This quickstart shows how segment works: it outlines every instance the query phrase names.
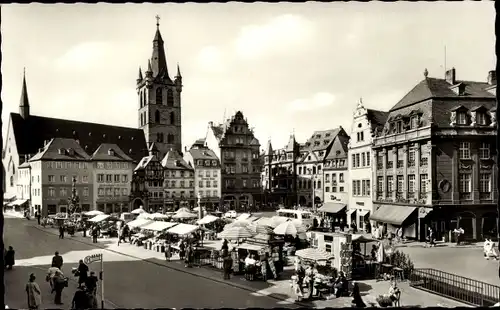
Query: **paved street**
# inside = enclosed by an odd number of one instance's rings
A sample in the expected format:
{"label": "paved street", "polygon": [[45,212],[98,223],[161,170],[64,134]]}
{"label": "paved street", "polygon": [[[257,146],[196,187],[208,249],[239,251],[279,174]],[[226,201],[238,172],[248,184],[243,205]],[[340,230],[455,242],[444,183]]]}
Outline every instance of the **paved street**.
{"label": "paved street", "polygon": [[[190,274],[157,264],[152,260],[145,261],[105,250],[104,255],[105,288],[106,306],[110,308],[136,308],[140,307],[149,308],[165,307],[186,308],[231,308],[254,307],[264,308],[283,307],[296,307],[295,305],[281,302],[275,298],[251,293],[250,291],[234,287],[230,281],[226,284]],[[89,254],[103,252],[93,246],[69,239],[59,240],[57,236],[42,231],[32,226],[35,222],[14,218],[6,218],[5,223],[5,246],[12,245],[16,251],[16,265],[13,271],[6,273],[6,303],[13,308],[26,308],[24,286],[28,276],[31,272],[35,272],[42,290],[47,291],[48,286],[44,279],[54,251],[58,250],[63,256],[65,261],[63,272],[69,276],[72,267],[76,267],[78,260]],[[55,308],[48,292],[43,297],[43,308]],[[71,283],[63,300],[67,305],[74,291],[75,283]],[[95,270],[99,266],[95,264],[90,267]]]}

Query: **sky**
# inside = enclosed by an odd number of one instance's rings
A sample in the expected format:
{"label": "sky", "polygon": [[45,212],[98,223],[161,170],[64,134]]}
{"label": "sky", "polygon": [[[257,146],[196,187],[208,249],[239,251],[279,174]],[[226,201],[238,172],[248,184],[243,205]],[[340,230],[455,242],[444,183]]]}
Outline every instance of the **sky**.
{"label": "sky", "polygon": [[152,42],[156,28],[156,15],[160,16],[160,28],[165,44],[170,75],[175,75],[176,63],[180,65],[184,84],[182,98],[183,145],[188,147],[197,139],[205,136],[209,120],[218,123],[240,111],[244,114],[264,149],[270,137],[275,148],[284,146],[293,131],[298,142],[304,142],[314,131],[342,127],[350,132],[354,109],[361,97],[366,108],[388,110],[424,77],[423,73],[426,68],[430,77],[444,77],[445,67],[456,67],[457,79],[486,81],[488,71],[496,67],[494,24],[495,16],[494,2],[401,2],[275,3],[232,3],[215,4],[53,4],[4,4],[1,8],[3,99],[2,121],[5,134],[9,113],[18,111],[24,66],[32,114],[131,127],[138,127],[136,80],[139,66],[145,67],[152,52]]}

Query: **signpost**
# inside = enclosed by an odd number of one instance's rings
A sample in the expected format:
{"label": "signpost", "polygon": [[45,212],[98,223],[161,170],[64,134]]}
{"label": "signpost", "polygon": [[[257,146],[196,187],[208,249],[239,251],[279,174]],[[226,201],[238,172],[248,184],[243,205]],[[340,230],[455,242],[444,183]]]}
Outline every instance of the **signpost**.
{"label": "signpost", "polygon": [[101,308],[104,309],[104,288],[103,269],[104,265],[103,264],[103,255],[104,254],[101,253],[97,254],[93,254],[85,257],[84,262],[84,263],[88,265],[95,262],[101,262],[101,269],[100,273],[101,287]]}

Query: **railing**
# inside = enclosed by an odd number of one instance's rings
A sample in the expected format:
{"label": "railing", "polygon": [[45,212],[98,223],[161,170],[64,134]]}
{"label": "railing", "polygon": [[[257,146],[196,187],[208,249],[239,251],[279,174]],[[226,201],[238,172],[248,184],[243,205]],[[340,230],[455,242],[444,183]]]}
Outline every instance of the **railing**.
{"label": "railing", "polygon": [[410,286],[427,291],[468,304],[476,306],[482,306],[487,307],[492,306],[500,300],[500,286],[494,285],[457,275],[430,268],[415,268],[410,276]]}

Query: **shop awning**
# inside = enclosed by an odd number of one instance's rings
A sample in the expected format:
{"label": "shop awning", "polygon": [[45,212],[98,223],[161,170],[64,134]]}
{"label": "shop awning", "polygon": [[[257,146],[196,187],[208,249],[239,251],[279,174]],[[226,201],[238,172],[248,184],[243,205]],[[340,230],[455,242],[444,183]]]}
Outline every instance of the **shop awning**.
{"label": "shop awning", "polygon": [[29,200],[25,199],[18,199],[8,204],[8,206],[20,206],[27,202]]}
{"label": "shop awning", "polygon": [[177,223],[168,222],[158,221],[154,221],[150,223],[141,227],[142,229],[156,231],[162,231],[177,225]]}
{"label": "shop awning", "polygon": [[110,215],[105,214],[102,214],[98,215],[88,220],[90,222],[100,222],[110,217]]}
{"label": "shop awning", "polygon": [[332,213],[338,213],[344,210],[347,206],[347,205],[342,203],[338,203],[326,202],[322,207],[318,209],[319,212]]}
{"label": "shop awning", "polygon": [[138,228],[149,224],[153,221],[152,220],[146,219],[138,219],[131,221],[127,223],[128,226],[132,228]]}
{"label": "shop awning", "polygon": [[361,216],[365,216],[371,211],[367,210],[363,210],[365,209],[358,211],[358,215]]}
{"label": "shop awning", "polygon": [[197,230],[199,227],[195,225],[185,224],[181,223],[169,229],[167,232],[172,234],[183,235],[189,234]]}
{"label": "shop awning", "polygon": [[357,209],[348,209],[346,213],[349,218],[353,213],[357,211]]}
{"label": "shop awning", "polygon": [[244,242],[244,243],[241,244],[237,246],[239,249],[243,249],[255,251],[260,251],[265,247],[262,245],[258,245]]}
{"label": "shop awning", "polygon": [[397,225],[400,225],[415,211],[416,207],[401,206],[395,205],[381,205],[370,217],[371,220]]}

